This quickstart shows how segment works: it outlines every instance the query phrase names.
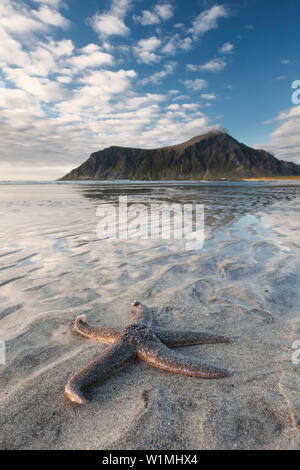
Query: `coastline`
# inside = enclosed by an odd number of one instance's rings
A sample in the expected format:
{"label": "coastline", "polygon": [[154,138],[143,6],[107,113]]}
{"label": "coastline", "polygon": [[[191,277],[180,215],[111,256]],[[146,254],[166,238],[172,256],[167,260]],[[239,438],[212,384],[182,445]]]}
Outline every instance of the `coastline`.
{"label": "coastline", "polygon": [[284,176],[280,177],[263,177],[247,178],[243,178],[242,181],[279,181],[288,180],[286,181],[294,180],[298,181],[300,180],[300,176]]}

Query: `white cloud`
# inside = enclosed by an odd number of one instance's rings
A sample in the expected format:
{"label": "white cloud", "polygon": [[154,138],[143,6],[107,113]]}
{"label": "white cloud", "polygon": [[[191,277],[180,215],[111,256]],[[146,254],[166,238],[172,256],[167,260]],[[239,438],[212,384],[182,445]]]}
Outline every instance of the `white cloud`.
{"label": "white cloud", "polygon": [[159,61],[162,58],[154,52],[161,44],[161,40],[154,36],[151,37],[147,39],[144,39],[140,40],[137,45],[133,48],[135,54],[141,62],[148,64]]}
{"label": "white cloud", "polygon": [[141,16],[135,15],[133,15],[133,19],[138,22],[139,22],[143,25],[150,25],[157,24],[163,21],[170,19],[173,15],[173,7],[170,3],[167,3],[163,4],[158,4],[154,7],[152,11],[148,10],[143,10]]}
{"label": "white cloud", "polygon": [[57,76],[56,79],[59,83],[66,84],[72,83],[72,77],[68,76]]}
{"label": "white cloud", "polygon": [[0,5],[0,28],[7,33],[19,36],[29,35],[38,32],[44,31],[48,28],[42,22],[35,18],[33,14],[24,6],[8,0],[2,0],[2,3]]}
{"label": "white cloud", "polygon": [[289,77],[286,75],[282,75],[277,77],[276,76],[275,80],[280,81],[287,79]]}
{"label": "white cloud", "polygon": [[184,83],[186,87],[191,89],[195,91],[201,90],[204,88],[206,88],[207,84],[206,80],[201,79],[197,78],[199,79],[191,80],[185,80]]}
{"label": "white cloud", "polygon": [[109,64],[109,65],[113,64],[113,56],[106,52],[100,50],[99,46],[94,44],[90,44],[81,49],[81,55],[73,55],[66,63],[70,65],[75,73],[83,70],[87,68],[95,68],[100,66]]}
{"label": "white cloud", "polygon": [[185,51],[187,51],[191,49],[192,45],[192,39],[190,37],[186,37],[182,39],[181,39],[178,45],[179,48]]}
{"label": "white cloud", "polygon": [[159,94],[147,93],[144,95],[138,95],[133,93],[132,95],[125,98],[124,103],[128,109],[134,110],[135,109],[139,109],[142,107],[147,107],[155,105],[157,105],[157,103],[160,103],[166,99],[165,95]]}
{"label": "white cloud", "polygon": [[[181,23],[175,25],[176,29],[182,30],[182,32],[177,33],[167,42],[162,50],[163,53],[174,55],[178,50],[189,51],[192,47],[193,41],[197,40],[199,36],[203,35],[209,31],[218,28],[218,20],[221,18],[225,18],[230,16],[230,9],[224,5],[216,5],[211,8],[204,11],[196,17],[192,23],[192,26],[186,30],[184,29],[184,25]],[[220,49],[221,54],[228,54],[232,52],[234,47],[231,43],[227,42]],[[191,65],[189,70],[201,70],[200,67]],[[183,30],[185,33],[183,37]]]}
{"label": "white cloud", "polygon": [[126,26],[123,20],[117,17],[110,14],[101,14],[103,15],[96,14],[92,20],[92,25],[94,29],[102,38],[113,35],[125,36],[129,33],[129,29]]}
{"label": "white cloud", "polygon": [[160,17],[164,20],[166,20],[170,19],[173,15],[173,7],[171,4],[167,3],[163,4],[160,4],[156,5],[155,10]]}
{"label": "white cloud", "polygon": [[182,108],[190,110],[194,110],[199,108],[199,104],[195,103],[183,103],[182,106]]}
{"label": "white cloud", "polygon": [[220,71],[224,69],[225,68],[227,64],[226,64],[225,60],[217,58],[211,60],[205,64],[201,66],[200,65],[200,70],[207,71],[215,73]]}
{"label": "white cloud", "polygon": [[132,0],[112,0],[111,7],[111,11],[113,15],[120,17],[125,17],[125,16],[131,7],[132,5]]}
{"label": "white cloud", "polygon": [[70,22],[57,11],[50,8],[46,5],[42,5],[38,11],[33,11],[34,16],[44,23],[48,25],[64,28],[68,27]]}
{"label": "white cloud", "polygon": [[187,51],[191,49],[192,45],[192,39],[189,37],[181,38],[179,34],[175,34],[170,38],[166,38],[166,42],[167,41],[161,50],[162,53],[168,55],[173,55],[177,54],[178,50],[186,52]]}
{"label": "white cloud", "polygon": [[300,164],[300,136],[299,132],[300,126],[300,106],[294,106],[286,111],[280,113],[272,120],[265,123],[266,124],[274,123],[278,122],[279,124],[275,130],[271,132],[269,141],[255,146],[257,148],[263,148],[268,151],[274,153],[278,158]]}
{"label": "white cloud", "polygon": [[215,73],[219,72],[225,68],[227,64],[225,60],[219,58],[215,58],[206,63],[207,64],[199,65],[187,64],[187,69],[194,72],[199,71],[207,71]]}
{"label": "white cloud", "polygon": [[49,50],[43,47],[38,45],[36,49],[33,52],[29,54],[30,60],[30,64],[26,64],[23,68],[23,70],[30,75],[40,76],[47,77],[51,71],[55,71],[56,67],[55,59]]}
{"label": "white cloud", "polygon": [[174,39],[170,39],[161,50],[162,53],[169,55],[175,55],[177,51],[176,43],[175,43]]}
{"label": "white cloud", "polygon": [[224,5],[216,5],[211,8],[205,11],[198,15],[194,21],[193,20],[192,27],[188,30],[193,36],[194,39],[196,39],[200,36],[213,29],[217,29],[218,25],[218,20],[230,16],[229,9]]}
{"label": "white cloud", "polygon": [[74,47],[72,41],[68,40],[57,41],[51,40],[47,42],[40,42],[34,43],[32,50],[25,52],[22,48],[21,43],[9,36],[0,27],[0,65],[5,73],[5,71],[8,66],[12,66],[20,68],[25,72],[30,75],[47,77],[51,73],[56,73],[59,69],[61,74],[61,68],[56,61],[61,61],[61,58],[69,57],[72,53]]}
{"label": "white cloud", "polygon": [[37,3],[41,3],[49,5],[55,8],[56,8],[61,5],[62,1],[60,0],[32,0]]}
{"label": "white cloud", "polygon": [[157,14],[148,10],[144,10],[141,16],[133,15],[133,19],[137,22],[141,23],[143,25],[151,25],[160,23],[160,19]]}
{"label": "white cloud", "polygon": [[56,10],[45,4],[41,5],[38,10],[29,8],[25,3],[12,0],[1,0],[0,9],[0,28],[13,36],[19,36],[24,37],[32,35],[36,33],[47,32],[50,26],[65,28],[69,25],[69,21]]}
{"label": "white cloud", "polygon": [[44,42],[43,46],[47,48],[50,52],[51,51],[52,55],[59,57],[64,57],[71,56],[73,52],[74,48],[74,45],[72,41],[68,39],[64,39],[64,40],[57,41],[51,40],[47,43],[45,44]]}
{"label": "white cloud", "polygon": [[172,104],[168,106],[168,109],[175,111],[180,109],[180,105],[176,103],[177,104]]}
{"label": "white cloud", "polygon": [[284,59],[280,61],[280,63],[285,65],[290,64],[291,64],[291,61],[287,59]]}
{"label": "white cloud", "polygon": [[33,99],[33,97],[25,91],[20,89],[5,89],[5,108],[10,111],[15,110],[19,110],[24,109],[22,110],[28,109],[28,115],[33,115],[36,117],[40,117],[45,116],[38,101]]}
{"label": "white cloud", "polygon": [[89,44],[81,48],[80,51],[85,54],[92,54],[100,50],[100,47],[96,44],[93,43],[89,43]]}
{"label": "white cloud", "polygon": [[24,71],[20,68],[11,68],[7,67],[5,70],[5,74],[7,79],[12,82],[20,89],[25,91],[31,95],[45,102],[55,101],[59,101],[65,97],[65,93],[59,84],[46,78],[39,78],[31,76]]}
{"label": "white cloud", "polygon": [[199,67],[200,67],[199,65],[189,64],[186,65],[187,70],[194,72],[199,71]]}
{"label": "white cloud", "polygon": [[206,94],[201,94],[201,96],[200,97],[205,100],[212,100],[216,99],[216,95],[213,93],[208,93]]}
{"label": "white cloud", "polygon": [[11,65],[24,66],[28,61],[28,55],[23,51],[22,46],[19,42],[10,36],[7,32],[0,28],[0,64],[2,67],[6,64]]}
{"label": "white cloud", "polygon": [[232,53],[234,49],[234,45],[232,43],[228,42],[224,43],[221,47],[220,49],[219,47],[219,53],[224,54],[228,54]]}
{"label": "white cloud", "polygon": [[140,82],[144,85],[148,83],[152,83],[157,84],[161,82],[166,76],[171,74],[173,73],[176,66],[176,62],[170,62],[165,65],[163,70],[159,71],[144,79]]}
{"label": "white cloud", "polygon": [[91,24],[93,28],[99,35],[102,40],[108,37],[113,35],[126,36],[130,31],[128,27],[124,24],[124,19],[128,11],[131,7],[131,0],[112,0],[111,8],[108,12],[102,13],[96,13],[91,19]]}
{"label": "white cloud", "polygon": [[131,83],[131,79],[135,78],[137,75],[134,70],[124,70],[120,69],[122,70],[114,71],[104,70],[91,72],[91,73],[82,77],[79,82],[90,86],[99,87],[103,95],[110,95],[123,92],[130,87]]}

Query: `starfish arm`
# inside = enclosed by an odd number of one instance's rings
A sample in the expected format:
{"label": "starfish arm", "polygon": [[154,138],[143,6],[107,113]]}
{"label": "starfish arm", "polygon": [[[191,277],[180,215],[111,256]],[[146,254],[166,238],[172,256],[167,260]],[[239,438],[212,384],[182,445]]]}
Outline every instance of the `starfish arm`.
{"label": "starfish arm", "polygon": [[132,304],[133,306],[133,321],[136,322],[140,322],[150,327],[152,324],[153,318],[150,309],[141,303],[135,300]]}
{"label": "starfish arm", "polygon": [[202,344],[225,343],[230,343],[231,339],[227,337],[216,335],[214,335],[204,332],[182,331],[154,330],[155,335],[164,343],[169,346],[178,346],[193,345]]}
{"label": "starfish arm", "polygon": [[101,380],[111,373],[119,369],[134,356],[135,348],[131,345],[130,345],[122,338],[113,345],[107,348],[104,352],[99,354],[89,363],[68,381],[65,387],[65,394],[71,401],[80,404],[86,403],[86,400],[82,392],[86,387]]}
{"label": "starfish arm", "polygon": [[102,342],[109,344],[115,343],[120,337],[122,333],[121,331],[113,328],[102,328],[90,326],[86,321],[86,315],[82,315],[77,317],[75,321],[75,329],[78,333],[86,338],[91,339],[95,341]]}
{"label": "starfish arm", "polygon": [[194,361],[182,355],[178,354],[171,350],[155,337],[153,337],[138,347],[138,356],[143,360],[153,366],[173,373],[205,378],[220,378],[230,376],[231,372],[227,369],[220,368],[200,362]]}

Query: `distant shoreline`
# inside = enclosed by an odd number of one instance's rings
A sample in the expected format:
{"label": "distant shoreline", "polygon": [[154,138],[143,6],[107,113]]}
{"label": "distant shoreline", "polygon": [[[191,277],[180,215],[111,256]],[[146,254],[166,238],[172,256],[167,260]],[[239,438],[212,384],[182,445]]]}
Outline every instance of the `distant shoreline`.
{"label": "distant shoreline", "polygon": [[244,178],[240,181],[263,181],[280,180],[300,180],[300,176],[283,176],[277,177],[273,176],[271,177],[258,177],[248,178]]}
{"label": "distant shoreline", "polygon": [[104,180],[90,179],[76,179],[64,180],[60,179],[54,180],[6,180],[0,181],[0,185],[25,184],[62,184],[91,183],[98,184],[96,183],[113,184],[140,184],[144,183],[163,184],[171,184],[208,183],[232,183],[274,181],[300,181],[300,176],[272,176],[266,177],[241,178],[229,179],[201,179],[197,180],[195,179],[187,180],[189,179],[167,180],[143,180],[133,179],[119,180],[108,179]]}

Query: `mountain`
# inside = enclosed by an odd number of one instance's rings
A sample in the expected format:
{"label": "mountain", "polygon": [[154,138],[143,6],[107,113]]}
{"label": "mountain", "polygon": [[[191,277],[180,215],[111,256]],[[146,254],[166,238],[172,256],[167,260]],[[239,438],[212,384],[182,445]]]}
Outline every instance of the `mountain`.
{"label": "mountain", "polygon": [[206,134],[197,136],[181,144],[155,149],[144,149],[114,146],[105,149],[91,154],[88,160],[59,180],[108,180],[112,179],[145,180],[165,180],[238,179],[248,177],[277,176],[289,176],[300,175],[300,166],[290,162],[279,160],[271,154],[263,150],[257,150],[240,143],[225,132],[211,132]]}

